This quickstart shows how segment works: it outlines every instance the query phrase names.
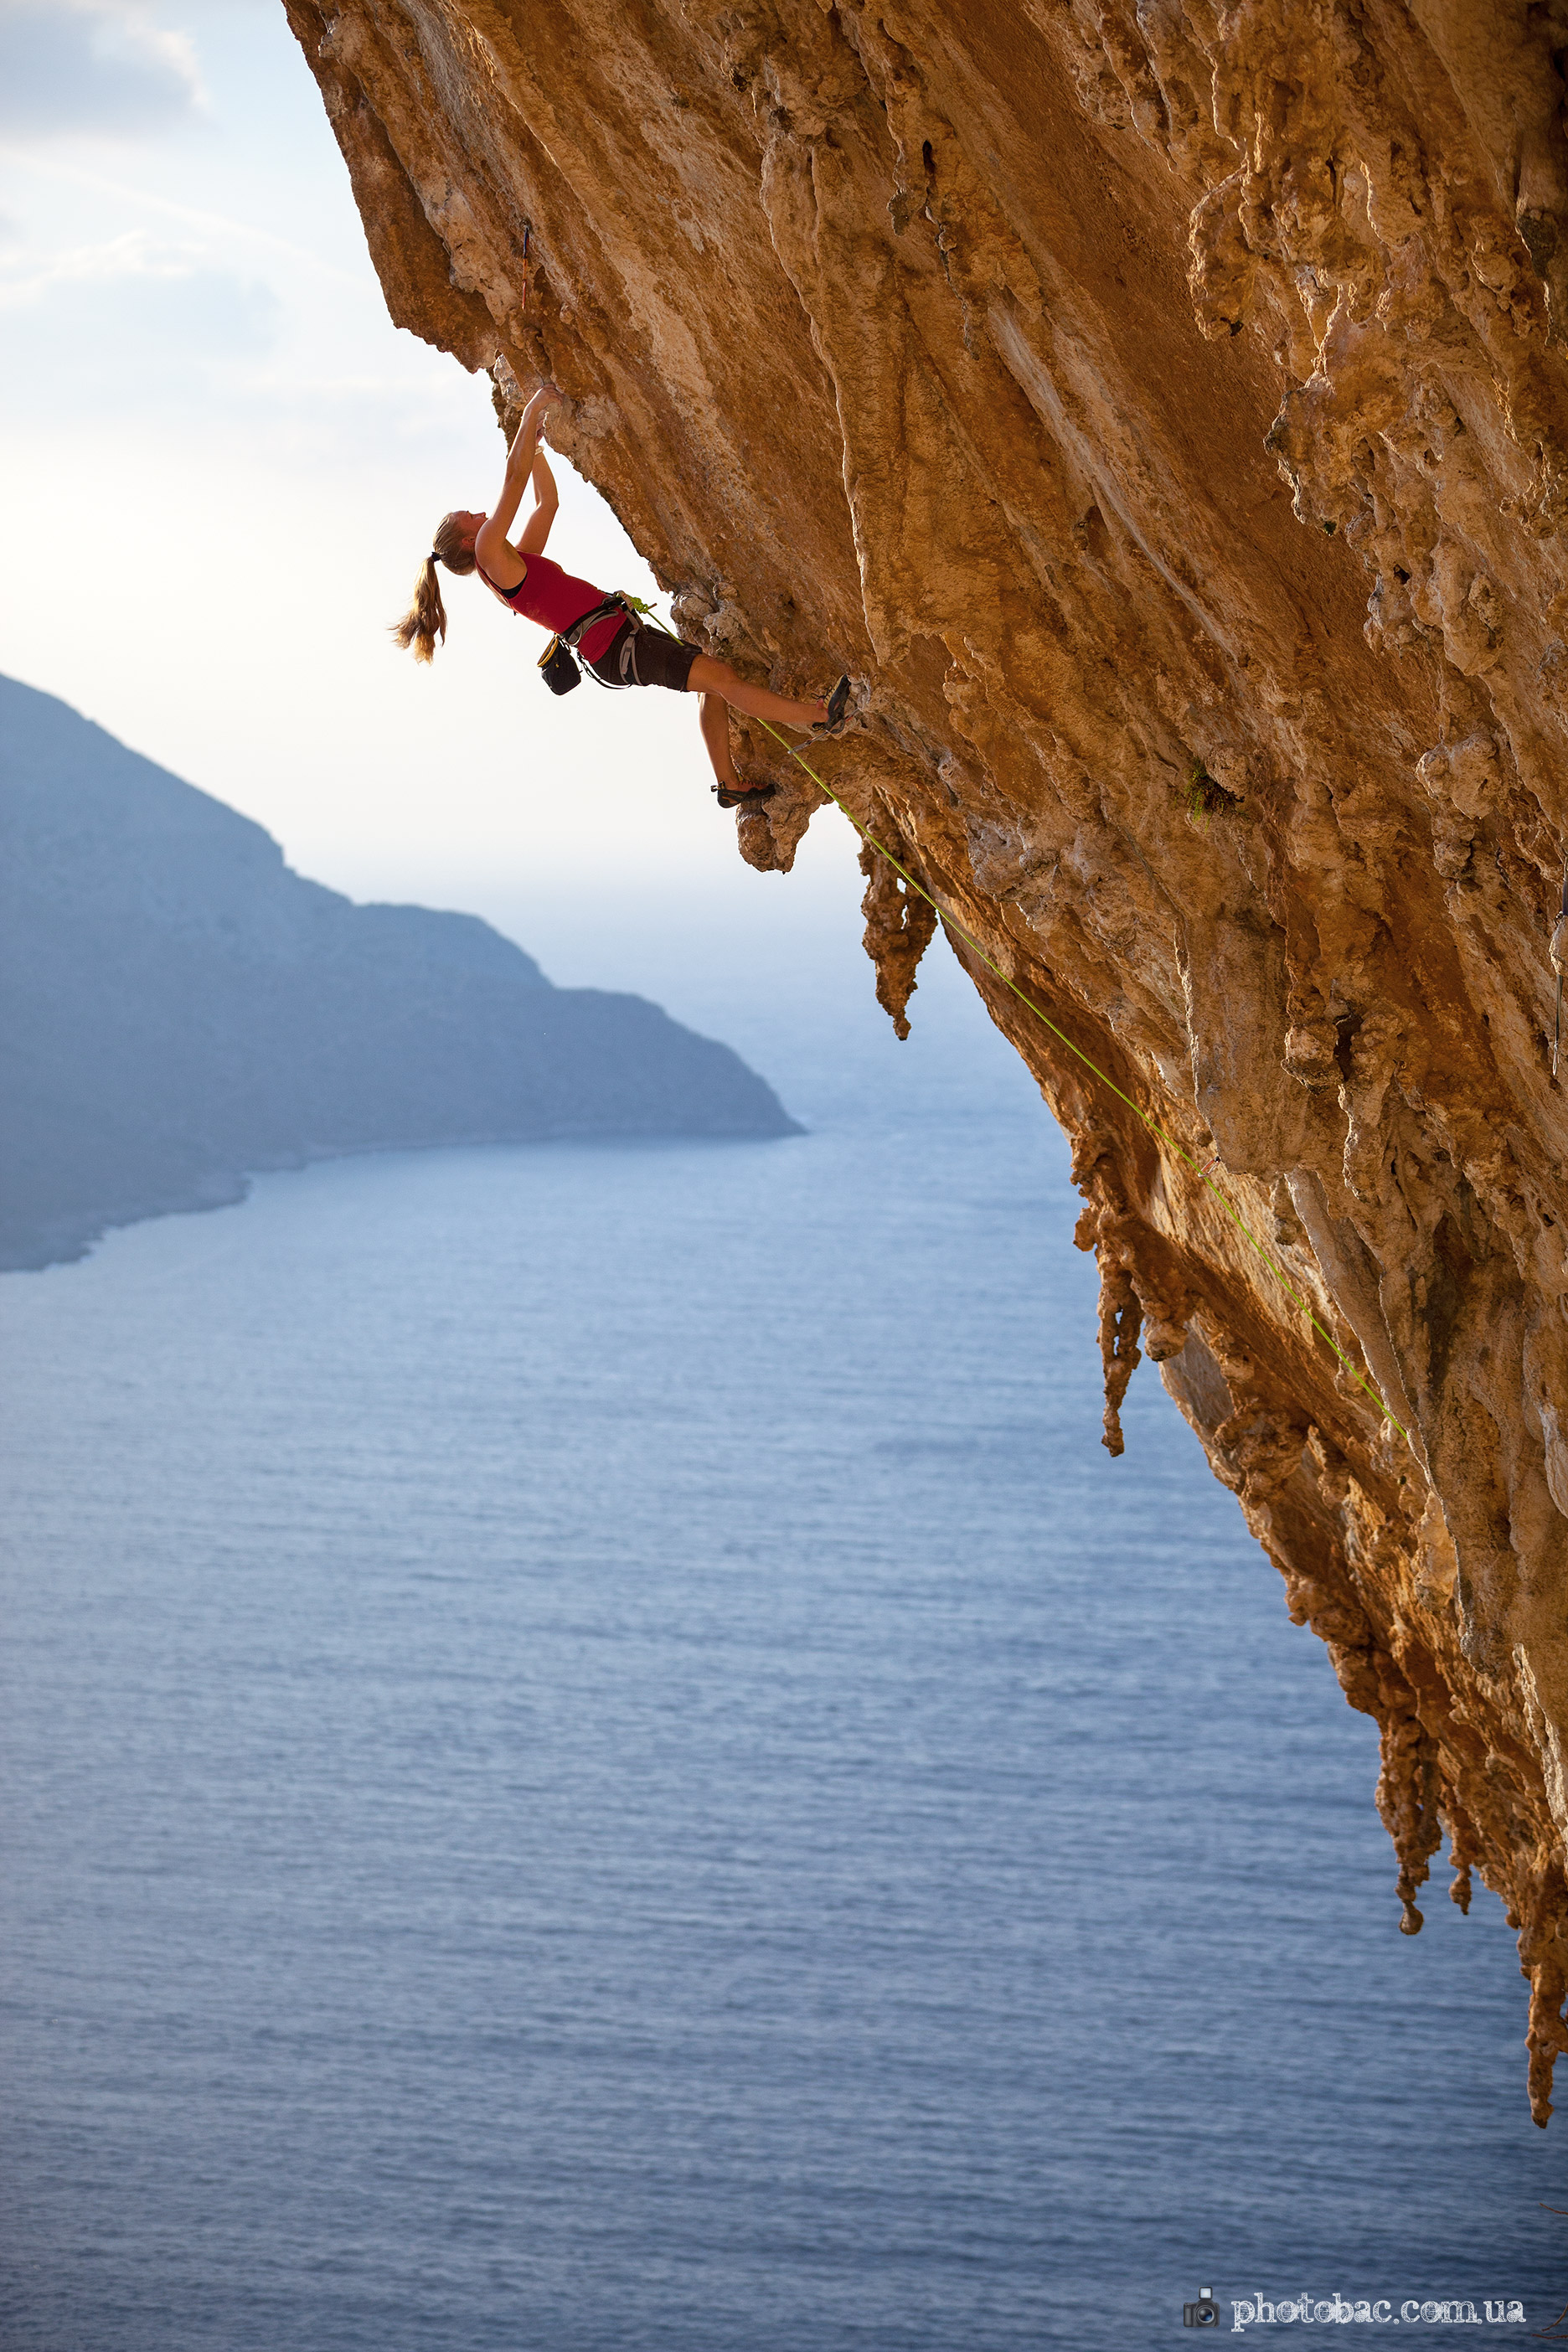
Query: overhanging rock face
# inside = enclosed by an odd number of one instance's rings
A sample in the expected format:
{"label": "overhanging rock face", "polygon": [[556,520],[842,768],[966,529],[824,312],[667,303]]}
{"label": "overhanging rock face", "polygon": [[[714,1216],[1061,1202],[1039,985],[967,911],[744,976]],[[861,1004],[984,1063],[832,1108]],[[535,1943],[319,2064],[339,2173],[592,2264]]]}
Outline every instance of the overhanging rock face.
{"label": "overhanging rock face", "polygon": [[[842,667],[864,690],[865,725],[826,753],[833,786],[1040,1006],[1215,1181],[1276,1264],[1266,1263],[1194,1174],[977,963],[974,980],[1068,1131],[1105,1286],[1103,1336],[1113,1402],[1143,1342],[1384,1747],[1380,1798],[1407,1908],[1446,1831],[1463,1898],[1475,1868],[1509,1906],[1532,1985],[1531,2095],[1544,2121],[1565,1985],[1563,1728],[1568,1713],[1568,1113],[1552,1069],[1552,935],[1563,874],[1568,645],[1568,151],[1561,123],[1568,8],[1465,0],[1015,0],[1015,5],[567,0],[285,0],[339,134],[394,318],[495,378],[503,415],[545,373],[574,404],[554,436],[608,498],[702,643],[786,690],[816,692]],[[869,887],[868,940],[899,1012],[921,939],[915,909],[884,868]],[[798,775],[738,830],[752,862],[786,867],[817,797]],[[1295,1290],[1409,1433],[1408,1443],[1309,1324]]]}

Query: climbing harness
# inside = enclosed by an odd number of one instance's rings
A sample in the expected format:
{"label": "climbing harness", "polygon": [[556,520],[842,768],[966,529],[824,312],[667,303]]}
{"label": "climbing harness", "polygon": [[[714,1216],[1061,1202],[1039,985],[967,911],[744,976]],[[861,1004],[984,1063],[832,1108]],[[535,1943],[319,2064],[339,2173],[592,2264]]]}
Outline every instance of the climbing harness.
{"label": "climbing harness", "polygon": [[[1198,1178],[1342,1366],[1408,1444],[1411,1435],[1329,1332],[1277,1260],[1250,1228],[1203,1166],[1168,1131],[1108,1076],[985,951],[974,936],[942,908],[937,900],[869,831],[795,748],[764,719],[757,721],[800,766],[822,793],[835,803],[862,838],[937,915],[948,933],[963,940],[975,957],[1113,1095],[1133,1112],[1145,1128]],[[1554,962],[1560,939],[1568,943],[1568,873],[1565,869],[1563,919],[1553,939]]]}
{"label": "climbing harness", "polygon": [[654,608],[647,602],[623,592],[615,592],[573,624],[570,628],[552,636],[539,660],[539,670],[549,689],[559,696],[572,691],[581,681],[577,653],[584,635],[618,612],[629,624],[617,657],[618,679],[604,679],[589,663],[583,663],[598,684],[613,691],[636,685],[635,642]]}

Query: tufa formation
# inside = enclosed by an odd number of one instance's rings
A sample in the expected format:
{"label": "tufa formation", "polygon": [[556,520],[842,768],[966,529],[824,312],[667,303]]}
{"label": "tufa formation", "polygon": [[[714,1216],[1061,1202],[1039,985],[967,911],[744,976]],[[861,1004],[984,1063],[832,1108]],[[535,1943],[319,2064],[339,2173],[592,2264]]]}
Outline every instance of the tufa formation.
{"label": "tufa formation", "polygon": [[[1110,1447],[1139,1347],[1152,1358],[1384,1746],[1378,1803],[1396,1849],[1405,1927],[1445,1836],[1462,1906],[1476,1871],[1506,1905],[1531,1985],[1530,2096],[1544,2123],[1568,1979],[1563,1735],[1568,1714],[1568,1103],[1553,1070],[1554,962],[1568,811],[1568,149],[1563,123],[1568,0],[979,0],[959,11],[930,0],[565,0],[544,17],[518,0],[285,0],[342,149],[394,319],[492,378],[502,422],[545,373],[574,404],[555,435],[672,590],[683,632],[790,693],[853,673],[864,722],[824,755],[833,789],[1066,1034],[1193,1157],[1265,1246],[1255,1250],[1204,1181],[955,941],[1074,1144],[1082,1244],[1100,1258]],[[900,1024],[932,921],[895,875],[870,860],[866,931],[883,1003]],[[762,737],[749,764],[784,788],[737,824],[743,856],[784,870],[820,798]]]}

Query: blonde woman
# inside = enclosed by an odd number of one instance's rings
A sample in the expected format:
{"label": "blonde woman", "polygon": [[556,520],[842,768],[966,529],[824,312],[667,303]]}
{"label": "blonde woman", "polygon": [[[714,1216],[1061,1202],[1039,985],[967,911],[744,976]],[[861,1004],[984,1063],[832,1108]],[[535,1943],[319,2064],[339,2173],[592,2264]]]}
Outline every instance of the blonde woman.
{"label": "blonde woman", "polygon": [[[623,602],[568,572],[543,553],[559,505],[555,483],[539,442],[545,414],[563,395],[547,383],[531,397],[509,453],[501,495],[492,514],[456,510],[442,519],[416,585],[412,607],[393,631],[402,646],[427,663],[447,626],[437,566],[462,577],[476,571],[489,591],[513,612],[574,645],[582,661],[606,685],[663,688],[699,694],[700,731],[716,781],[713,788],[723,808],[760,803],[777,789],[773,783],[742,785],[732,762],[728,723],[729,707],[795,732],[837,733],[847,713],[849,680],[842,676],[827,698],[811,702],[795,700],[747,683],[727,664],[640,622]],[[531,482],[534,503],[515,544],[508,536]]]}

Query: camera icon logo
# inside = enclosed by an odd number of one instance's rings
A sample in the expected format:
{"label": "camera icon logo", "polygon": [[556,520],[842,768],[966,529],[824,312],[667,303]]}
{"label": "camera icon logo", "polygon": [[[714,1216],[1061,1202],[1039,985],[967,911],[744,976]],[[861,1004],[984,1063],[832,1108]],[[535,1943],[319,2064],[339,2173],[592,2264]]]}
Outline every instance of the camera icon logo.
{"label": "camera icon logo", "polygon": [[1219,2307],[1214,2299],[1212,2288],[1205,2286],[1200,2289],[1199,2301],[1183,2305],[1183,2325],[1189,2327],[1216,2327],[1220,2321]]}

